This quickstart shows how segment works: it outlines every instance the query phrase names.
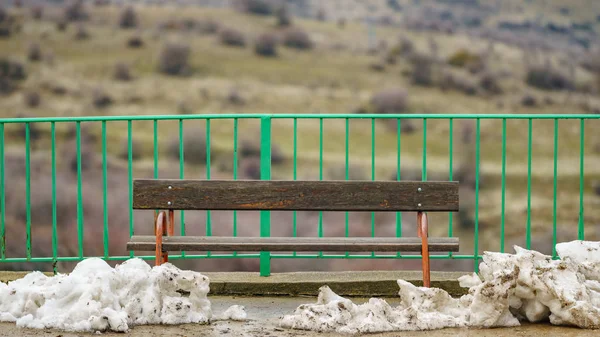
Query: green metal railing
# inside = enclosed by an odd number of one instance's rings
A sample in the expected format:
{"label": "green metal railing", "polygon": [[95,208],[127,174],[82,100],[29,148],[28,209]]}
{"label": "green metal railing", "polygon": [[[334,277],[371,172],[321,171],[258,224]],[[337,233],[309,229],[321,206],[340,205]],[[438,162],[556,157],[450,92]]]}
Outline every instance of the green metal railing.
{"label": "green metal railing", "polygon": [[[552,149],[553,169],[552,220],[553,256],[556,257],[555,245],[557,238],[557,197],[559,130],[559,120],[579,120],[578,150],[579,154],[579,201],[577,231],[577,239],[585,239],[584,207],[585,183],[584,167],[585,147],[585,121],[600,120],[600,115],[498,114],[459,115],[439,114],[382,115],[368,114],[304,114],[300,115],[278,114],[217,114],[210,115],[71,117],[39,118],[0,118],[0,233],[1,239],[0,262],[7,263],[36,262],[52,263],[55,269],[57,262],[76,262],[88,257],[84,253],[84,236],[86,228],[84,220],[82,181],[82,123],[99,123],[101,128],[102,188],[101,200],[104,212],[102,234],[103,259],[110,261],[122,261],[137,255],[130,251],[128,255],[118,256],[109,254],[110,240],[108,210],[108,180],[110,172],[107,165],[108,131],[113,123],[126,122],[127,170],[128,201],[129,235],[134,235],[134,213],[132,209],[133,154],[133,136],[135,123],[151,122],[153,150],[152,155],[154,177],[159,178],[159,123],[169,121],[177,123],[177,134],[179,138],[179,178],[185,178],[184,141],[185,123],[194,120],[205,120],[206,148],[206,178],[211,180],[211,121],[229,120],[233,122],[233,179],[238,179],[238,142],[241,120],[257,121],[260,125],[260,179],[269,180],[272,175],[271,156],[273,121],[286,120],[292,123],[293,138],[292,145],[292,179],[298,179],[298,120],[318,120],[318,180],[324,180],[324,126],[338,120],[343,123],[345,179],[349,179],[350,155],[350,126],[357,121],[370,121],[370,179],[376,180],[376,120],[393,120],[397,129],[394,142],[397,148],[395,162],[398,180],[402,179],[401,171],[403,138],[402,125],[408,120],[420,120],[422,129],[421,180],[427,180],[428,151],[428,121],[446,121],[448,130],[447,146],[448,180],[455,179],[453,170],[455,145],[454,136],[456,120],[473,120],[475,124],[475,186],[473,244],[472,253],[432,255],[432,259],[473,260],[476,271],[481,257],[480,242],[480,195],[481,121],[495,120],[501,122],[501,151],[493,154],[501,159],[501,194],[499,204],[499,250],[504,253],[507,201],[507,121],[518,120],[527,123],[527,167],[525,245],[530,249],[532,241],[532,173],[533,127],[534,121],[553,120]],[[32,256],[31,183],[31,127],[33,125],[50,125],[50,138],[52,195],[51,234],[52,256]],[[70,256],[60,256],[59,251],[57,208],[57,126],[61,123],[75,123],[77,194],[77,254]],[[26,220],[25,256],[6,256],[6,241],[20,240],[14,237],[7,237],[6,198],[6,151],[12,142],[6,138],[6,128],[12,124],[24,125]],[[393,254],[325,254],[321,252],[313,254],[300,254],[296,253],[274,254],[267,252],[248,254],[236,252],[229,254],[191,254],[184,252],[168,256],[172,260],[210,258],[259,258],[261,275],[270,275],[271,259],[308,258],[331,259],[343,258],[348,259],[419,259],[421,255]],[[260,211],[260,236],[266,237],[271,235],[271,212]],[[398,211],[395,223],[395,235],[401,237],[403,230],[403,215]],[[206,211],[206,235],[213,235],[212,214]],[[447,236],[456,235],[453,220],[454,216],[451,212],[448,216]],[[317,228],[318,237],[324,236],[323,212],[319,212]],[[186,235],[185,211],[180,211],[180,235]],[[238,236],[238,212],[232,212],[233,219],[232,236]],[[297,212],[293,212],[292,236],[298,235]],[[375,213],[371,213],[370,226],[371,236],[376,236]],[[349,214],[345,212],[344,236],[349,236]],[[142,255],[142,259],[155,259],[150,255]]]}

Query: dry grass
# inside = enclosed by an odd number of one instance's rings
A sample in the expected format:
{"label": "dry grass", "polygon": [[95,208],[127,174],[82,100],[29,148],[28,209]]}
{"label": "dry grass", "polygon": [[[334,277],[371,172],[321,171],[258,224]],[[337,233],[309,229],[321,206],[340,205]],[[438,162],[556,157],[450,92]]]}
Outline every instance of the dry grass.
{"label": "dry grass", "polygon": [[[399,56],[395,65],[385,72],[371,72],[367,66],[374,59],[367,54],[367,32],[363,25],[349,21],[342,30],[334,23],[294,19],[294,24],[309,32],[315,44],[313,50],[300,52],[287,48],[278,48],[278,58],[265,58],[255,54],[253,48],[230,48],[220,45],[216,35],[182,34],[170,31],[155,33],[154,26],[166,17],[203,19],[210,18],[225,25],[232,23],[253,42],[261,33],[273,31],[273,18],[254,16],[218,9],[187,8],[185,15],[173,7],[137,9],[140,34],[145,46],[139,49],[125,48],[132,33],[115,27],[120,11],[115,6],[93,8],[93,20],[85,25],[94,37],[73,43],[74,24],[69,26],[66,33],[55,32],[53,23],[45,20],[26,22],[26,28],[18,38],[0,39],[0,57],[8,55],[26,59],[27,41],[36,40],[46,29],[52,32],[46,40],[39,40],[42,50],[52,50],[56,60],[53,66],[42,63],[27,65],[30,76],[23,84],[25,89],[39,91],[43,98],[43,109],[37,108],[36,116],[77,116],[89,114],[118,115],[145,115],[176,114],[179,102],[185,101],[191,113],[349,113],[368,103],[373,93],[388,87],[407,87],[409,112],[461,114],[482,113],[583,113],[576,101],[583,95],[558,92],[551,95],[556,104],[523,108],[520,101],[526,86],[519,76],[525,68],[520,50],[511,46],[497,44],[490,67],[494,74],[509,70],[514,76],[502,79],[503,93],[492,98],[412,85],[402,73],[411,66],[407,57]],[[501,121],[481,120],[481,172],[487,182],[480,195],[480,249],[498,249],[501,196]],[[527,204],[527,121],[507,121],[506,232],[514,243],[524,236]],[[388,179],[397,169],[397,133],[381,123],[375,123],[375,137],[371,137],[371,120],[351,120],[350,124],[349,149],[350,162],[377,179]],[[531,191],[532,227],[537,234],[547,233],[552,223],[553,121],[534,121]],[[561,121],[559,132],[558,188],[557,221],[563,229],[575,226],[579,209],[579,125],[577,121]],[[600,121],[588,121],[586,125],[585,154],[585,199],[586,221],[592,235],[600,234],[592,225],[600,221],[598,199],[593,194],[592,181],[600,178],[600,158],[592,150],[600,141],[600,136],[594,130],[600,126]],[[298,178],[319,179],[319,120],[298,120]],[[431,176],[448,176],[449,125],[447,120],[427,120],[427,164]],[[184,78],[166,76],[156,72],[156,67],[162,46],[173,37],[184,37],[193,51],[188,58],[192,76]],[[440,58],[446,58],[461,48],[482,52],[487,46],[486,42],[463,35],[446,36],[403,31],[403,36],[412,40],[418,51],[427,52],[429,35],[436,36]],[[323,157],[324,172],[339,171],[345,162],[345,123],[342,119],[324,122]],[[153,166],[153,122],[133,122],[133,132],[136,143],[135,171],[140,175],[151,174]],[[422,122],[415,119],[416,132],[402,135],[402,168],[420,170],[422,161]],[[159,169],[167,176],[178,177],[178,160],[167,160],[169,138],[178,136],[178,122],[174,121],[159,122]],[[232,158],[233,142],[233,120],[213,120],[211,124],[211,151]],[[293,120],[274,120],[272,137],[286,158],[293,158]],[[127,128],[127,122],[109,122],[107,148],[109,156],[121,156]],[[136,81],[118,82],[111,78],[116,61],[129,64]],[[100,85],[114,103],[101,110],[91,109],[90,98]],[[24,110],[22,95],[15,93],[0,100],[2,111]],[[258,140],[259,120],[239,120],[239,133]],[[291,159],[273,169],[273,178],[290,179],[293,171]],[[397,29],[383,27],[377,29],[377,37],[392,44],[397,41]],[[454,120],[454,167],[458,167],[458,156],[461,152],[459,121]],[[228,105],[227,98],[233,86],[243,94],[245,105]],[[465,254],[472,248],[472,230],[458,230],[454,232],[463,239]],[[21,151],[23,140],[7,128],[7,145]],[[186,132],[205,128],[205,121],[186,121],[183,126]],[[185,176],[204,177],[204,168],[185,166]],[[432,221],[440,225],[447,223],[447,214],[433,215]],[[43,137],[49,137],[49,124],[39,125]],[[224,170],[211,175],[231,178],[232,171]],[[433,234],[446,234],[446,226],[435,226]],[[111,171],[110,176],[121,183],[125,176]],[[89,123],[96,134],[100,134],[100,123]],[[114,166],[127,165],[124,159],[114,159]],[[42,142],[40,153],[48,153],[48,143]],[[333,44],[347,46],[346,51],[332,48]],[[371,172],[373,139],[375,170]],[[244,163],[250,172],[257,163]],[[66,135],[60,128],[57,133],[60,140]],[[540,91],[527,89],[537,96],[544,95]],[[568,230],[565,237],[570,238],[575,231]],[[56,94],[56,88],[61,88],[62,95]]]}

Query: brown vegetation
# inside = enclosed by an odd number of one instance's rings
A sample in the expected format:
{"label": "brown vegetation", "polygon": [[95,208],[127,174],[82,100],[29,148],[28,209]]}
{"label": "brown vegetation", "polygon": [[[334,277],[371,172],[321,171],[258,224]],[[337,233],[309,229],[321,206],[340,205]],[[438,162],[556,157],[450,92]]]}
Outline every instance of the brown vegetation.
{"label": "brown vegetation", "polygon": [[293,27],[288,29],[283,33],[282,42],[286,47],[302,50],[313,49],[313,43],[308,33],[302,29],[297,27]]}
{"label": "brown vegetation", "polygon": [[408,105],[408,95],[407,91],[403,88],[397,87],[392,87],[380,91],[374,94],[373,95],[370,101],[370,105],[371,104],[375,113],[387,114],[402,113],[405,111]]}
{"label": "brown vegetation", "polygon": [[190,72],[190,68],[188,62],[190,54],[190,47],[188,44],[181,42],[168,42],[163,47],[159,59],[158,70],[163,73],[170,75],[185,75]]}
{"label": "brown vegetation", "polygon": [[219,36],[221,43],[228,46],[243,47],[246,45],[246,40],[244,34],[240,31],[233,28],[225,28],[220,31]]}
{"label": "brown vegetation", "polygon": [[122,10],[119,20],[119,25],[121,28],[128,29],[134,28],[138,27],[138,21],[137,14],[132,6],[129,6]]}
{"label": "brown vegetation", "polygon": [[270,33],[264,33],[259,35],[255,43],[255,53],[261,56],[272,57],[277,56],[277,38],[274,34]]}

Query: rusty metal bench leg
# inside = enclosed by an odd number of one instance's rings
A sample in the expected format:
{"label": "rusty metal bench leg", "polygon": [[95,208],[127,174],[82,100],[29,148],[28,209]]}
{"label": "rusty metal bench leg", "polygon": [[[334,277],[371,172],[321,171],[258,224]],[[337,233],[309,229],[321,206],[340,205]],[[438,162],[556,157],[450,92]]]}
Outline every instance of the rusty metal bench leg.
{"label": "rusty metal bench leg", "polygon": [[417,212],[417,229],[418,235],[421,239],[422,249],[422,259],[423,281],[423,287],[430,287],[430,261],[429,257],[428,236],[428,224],[427,217],[426,213],[422,212]]}
{"label": "rusty metal bench leg", "polygon": [[169,226],[167,221],[165,211],[160,211],[156,219],[155,231],[156,239],[156,256],[155,265],[158,266],[168,261],[168,252],[164,252],[162,248],[163,236],[167,235]]}

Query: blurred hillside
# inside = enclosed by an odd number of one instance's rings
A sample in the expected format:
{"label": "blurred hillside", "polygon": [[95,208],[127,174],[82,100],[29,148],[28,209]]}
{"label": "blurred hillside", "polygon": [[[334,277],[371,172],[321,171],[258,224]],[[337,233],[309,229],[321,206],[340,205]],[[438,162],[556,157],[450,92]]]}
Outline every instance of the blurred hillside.
{"label": "blurred hillside", "polygon": [[[385,0],[313,0],[47,1],[0,1],[0,117],[256,113],[523,113],[600,114],[600,52],[599,48],[600,5],[597,1]],[[481,178],[479,208],[480,250],[500,250],[502,121],[481,120]],[[552,241],[553,121],[534,121],[532,160],[532,248],[550,254]],[[354,119],[349,126],[350,179],[397,179],[397,120],[375,122],[375,169],[371,165],[371,121]],[[25,225],[26,221],[24,125],[8,123],[5,127],[6,256],[25,257]],[[107,123],[108,219],[110,255],[125,255],[129,218],[127,177],[127,122]],[[51,256],[52,217],[50,124],[31,124],[32,153],[31,162],[33,256]],[[101,123],[82,123],[82,184],[85,254],[102,255],[103,216]],[[527,217],[527,121],[507,121],[506,192],[506,251],[514,244],[525,245],[525,225]],[[59,256],[77,256],[77,163],[74,122],[56,125]],[[454,235],[461,237],[461,254],[473,253],[475,183],[475,121],[453,121],[453,180],[461,180],[461,213],[454,215]],[[557,220],[559,241],[576,239],[579,207],[579,121],[560,121]],[[599,121],[585,122],[585,222],[587,239],[600,239],[600,150]],[[447,120],[427,120],[428,180],[448,180],[450,127]],[[211,121],[211,178],[230,179],[233,175],[233,121]],[[324,123],[323,179],[345,179],[345,120],[329,120]],[[417,268],[418,261],[273,260],[274,270],[362,269]],[[319,179],[319,120],[298,121],[298,179]],[[422,120],[402,120],[401,179],[421,179]],[[205,121],[185,121],[185,177],[207,177]],[[293,121],[273,121],[273,179],[291,179],[293,170]],[[238,178],[258,179],[258,121],[240,120]],[[153,177],[153,122],[133,122],[133,177]],[[159,177],[179,178],[178,122],[159,122]],[[257,270],[257,260],[222,263],[216,261],[176,262],[204,270]],[[350,214],[350,235],[371,236],[370,214]],[[304,212],[298,214],[298,235],[317,235],[318,214]],[[396,235],[396,214],[376,214],[376,235]],[[205,233],[206,213],[189,211],[185,216],[188,235]],[[214,235],[232,233],[231,212],[211,213]],[[272,235],[292,235],[292,215],[274,212]],[[258,214],[239,213],[239,235],[258,235]],[[325,236],[343,235],[344,214],[324,214]],[[135,233],[151,233],[152,214],[135,211]],[[432,215],[432,235],[447,235],[448,214]],[[470,270],[472,261],[435,261],[434,269]],[[403,235],[415,235],[414,214],[403,214]],[[5,268],[29,268],[33,265],[13,264]],[[35,268],[49,269],[48,263]]]}

